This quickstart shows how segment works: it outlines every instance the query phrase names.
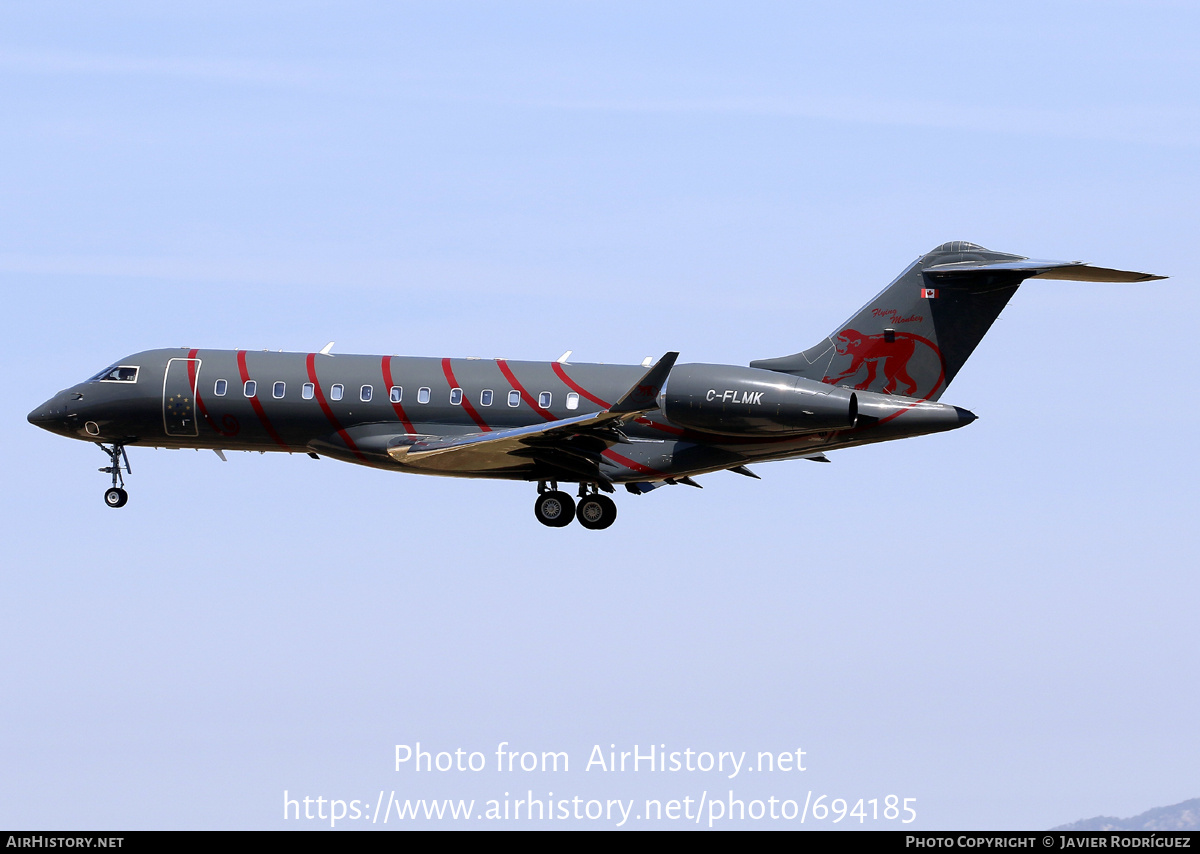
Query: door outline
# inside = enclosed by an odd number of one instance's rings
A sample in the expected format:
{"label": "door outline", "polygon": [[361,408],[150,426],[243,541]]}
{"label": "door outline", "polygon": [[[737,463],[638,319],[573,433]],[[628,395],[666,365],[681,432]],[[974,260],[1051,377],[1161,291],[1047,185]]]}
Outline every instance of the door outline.
{"label": "door outline", "polygon": [[196,393],[202,360],[191,358],[173,358],[168,361],[164,374],[162,399],[164,434],[173,437],[198,437],[198,429]]}

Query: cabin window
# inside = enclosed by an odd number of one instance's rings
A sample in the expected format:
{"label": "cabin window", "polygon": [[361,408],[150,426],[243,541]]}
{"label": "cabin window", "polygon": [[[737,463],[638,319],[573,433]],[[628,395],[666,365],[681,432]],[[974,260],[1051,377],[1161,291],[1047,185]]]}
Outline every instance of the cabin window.
{"label": "cabin window", "polygon": [[462,388],[451,388],[450,395],[450,403],[453,405],[461,405],[463,395]]}
{"label": "cabin window", "polygon": [[373,391],[373,387],[370,385],[363,385],[360,389],[360,400],[365,402],[371,400]]}
{"label": "cabin window", "polygon": [[280,399],[284,397],[286,389],[286,383],[282,381],[278,381],[273,384],[273,398]]}
{"label": "cabin window", "polygon": [[400,403],[402,400],[402,387],[396,386],[390,387],[389,398],[392,403]]}
{"label": "cabin window", "polygon": [[330,390],[330,396],[331,400],[338,401],[342,399],[344,391],[344,386],[341,384],[334,384]]}
{"label": "cabin window", "polygon": [[571,392],[567,394],[566,403],[566,408],[569,410],[576,410],[579,405],[579,394],[575,392]]}
{"label": "cabin window", "polygon": [[511,407],[516,407],[520,405],[520,392],[516,390],[510,390],[508,397],[508,405]]}
{"label": "cabin window", "polygon": [[421,387],[418,392],[418,403],[423,404],[427,404],[430,399],[431,390],[427,387]]}
{"label": "cabin window", "polygon": [[314,384],[310,382],[311,383],[304,383],[302,387],[302,398],[306,400],[311,400],[314,396],[315,389]]}
{"label": "cabin window", "polygon": [[228,384],[225,379],[219,379],[215,382],[214,389],[214,394],[217,396],[225,396],[227,392]]}
{"label": "cabin window", "polygon": [[253,380],[246,380],[243,387],[244,396],[248,398],[254,397],[256,393],[256,382]]}
{"label": "cabin window", "polygon": [[483,406],[491,406],[493,401],[493,390],[489,389],[486,389],[481,392],[480,403]]}
{"label": "cabin window", "polygon": [[550,407],[552,399],[551,393],[547,391],[539,392],[538,402],[539,408],[546,409]]}

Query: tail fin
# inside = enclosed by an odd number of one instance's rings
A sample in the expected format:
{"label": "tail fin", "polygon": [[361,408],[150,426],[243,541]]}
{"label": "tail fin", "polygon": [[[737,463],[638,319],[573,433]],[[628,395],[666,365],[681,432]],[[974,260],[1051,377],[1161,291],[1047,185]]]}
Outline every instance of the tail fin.
{"label": "tail fin", "polygon": [[792,356],[750,362],[750,366],[859,389],[937,401],[1023,281],[1029,278],[1050,278],[1083,281],[1130,282],[1157,279],[1161,276],[1091,267],[1080,262],[1034,261],[1021,256],[995,252],[965,241],[953,241],[941,245],[916,260],[879,295],[819,344]]}

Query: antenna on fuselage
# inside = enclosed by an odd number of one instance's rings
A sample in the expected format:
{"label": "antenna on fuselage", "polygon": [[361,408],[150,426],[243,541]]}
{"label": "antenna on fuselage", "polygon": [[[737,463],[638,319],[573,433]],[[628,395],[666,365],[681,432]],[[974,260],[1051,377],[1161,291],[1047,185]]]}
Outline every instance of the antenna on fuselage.
{"label": "antenna on fuselage", "polygon": [[334,345],[335,341],[331,341],[319,351],[319,354],[333,357],[331,351]]}
{"label": "antenna on fuselage", "polygon": [[563,364],[567,364],[567,361],[573,352],[572,350],[567,350],[555,361],[558,363]]}

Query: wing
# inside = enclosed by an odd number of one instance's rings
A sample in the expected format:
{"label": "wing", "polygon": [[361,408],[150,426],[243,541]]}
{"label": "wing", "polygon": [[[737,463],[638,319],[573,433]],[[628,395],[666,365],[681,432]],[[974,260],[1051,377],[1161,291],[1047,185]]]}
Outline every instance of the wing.
{"label": "wing", "polygon": [[599,468],[599,452],[622,440],[620,426],[658,408],[657,397],[679,354],[669,351],[608,409],[565,419],[515,428],[447,437],[396,437],[387,445],[387,456],[404,465],[444,472],[481,472],[511,469],[515,461],[530,461],[587,478],[608,481]]}

